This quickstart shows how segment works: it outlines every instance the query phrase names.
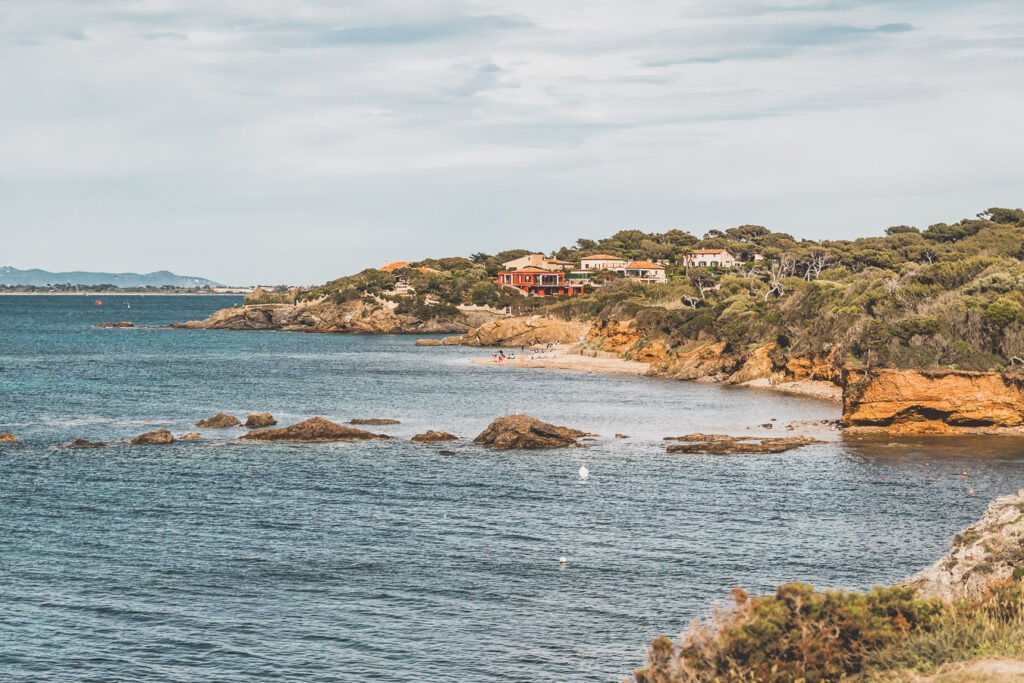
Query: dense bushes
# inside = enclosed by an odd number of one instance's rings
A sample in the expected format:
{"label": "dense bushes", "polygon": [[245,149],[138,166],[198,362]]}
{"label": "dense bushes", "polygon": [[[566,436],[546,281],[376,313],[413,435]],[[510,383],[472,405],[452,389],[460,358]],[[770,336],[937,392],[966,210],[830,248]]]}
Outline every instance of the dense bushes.
{"label": "dense bushes", "polygon": [[710,623],[694,622],[682,637],[678,648],[665,636],[653,640],[645,667],[634,674],[638,683],[694,683],[706,681],[768,681],[774,683],[815,683],[835,681],[859,674],[870,680],[885,670],[900,669],[930,670],[944,663],[991,655],[1020,656],[1024,651],[1024,596],[1020,582],[996,586],[992,595],[979,602],[950,604],[916,598],[912,589],[905,587],[876,588],[869,593],[843,592],[819,592],[800,582],[781,585],[774,595],[751,598],[741,589],[733,589],[733,608],[716,612]]}

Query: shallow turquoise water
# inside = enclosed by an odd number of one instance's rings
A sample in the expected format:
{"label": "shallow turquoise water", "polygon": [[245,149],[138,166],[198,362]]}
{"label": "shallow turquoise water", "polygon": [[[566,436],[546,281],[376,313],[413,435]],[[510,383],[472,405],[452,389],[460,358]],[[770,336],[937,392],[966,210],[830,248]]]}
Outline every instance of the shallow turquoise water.
{"label": "shallow turquoise water", "polygon": [[[783,580],[802,579],[823,587],[865,588],[911,574],[945,552],[952,534],[978,517],[989,499],[1024,487],[1024,448],[1014,439],[925,441],[845,440],[773,456],[666,455],[661,437],[694,431],[743,433],[762,422],[837,417],[834,405],[758,391],[653,380],[469,365],[481,350],[413,347],[413,338],[140,329],[94,329],[94,323],[125,319],[149,325],[198,318],[237,299],[205,297],[102,297],[0,297],[0,431],[15,432],[23,443],[0,448],[0,680],[384,680],[618,681],[643,662],[645,643],[658,634],[675,635],[736,584],[764,592]],[[379,429],[400,439],[366,444],[300,445],[245,444],[234,440],[243,430],[205,430],[205,440],[160,447],[113,446],[96,451],[59,451],[55,447],[78,437],[108,441],[165,426],[180,435],[197,420],[221,410],[239,416],[269,409],[284,424],[318,414],[339,421],[357,417],[393,417],[403,424]],[[429,427],[472,437],[496,416],[518,411],[604,435],[587,448],[537,453],[497,453],[459,442],[455,457],[404,440]],[[587,483],[575,476],[582,459],[592,473]]]}

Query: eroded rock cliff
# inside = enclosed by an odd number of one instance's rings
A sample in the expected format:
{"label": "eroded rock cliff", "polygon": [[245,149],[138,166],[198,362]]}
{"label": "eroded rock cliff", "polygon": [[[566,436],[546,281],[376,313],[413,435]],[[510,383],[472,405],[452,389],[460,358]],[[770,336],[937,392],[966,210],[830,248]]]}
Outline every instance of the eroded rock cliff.
{"label": "eroded rock cliff", "polygon": [[883,369],[866,370],[847,368],[843,374],[843,424],[848,430],[866,432],[878,431],[893,434],[1024,433],[1024,376],[995,372],[972,372],[952,370],[926,371]]}

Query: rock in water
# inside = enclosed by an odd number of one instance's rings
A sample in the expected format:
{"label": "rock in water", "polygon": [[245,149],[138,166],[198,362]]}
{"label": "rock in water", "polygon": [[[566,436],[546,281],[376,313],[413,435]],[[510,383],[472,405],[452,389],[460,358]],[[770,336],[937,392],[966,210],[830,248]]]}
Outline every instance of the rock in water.
{"label": "rock in water", "polygon": [[487,429],[474,439],[474,444],[489,445],[495,449],[531,449],[554,448],[577,445],[577,440],[587,434],[583,431],[552,425],[523,414],[516,414],[494,420]]}
{"label": "rock in water", "polygon": [[427,432],[415,435],[410,441],[416,443],[425,443],[425,444],[457,440],[460,438],[452,434],[433,430],[428,430]]}
{"label": "rock in water", "polygon": [[197,440],[201,439],[201,434],[193,432],[191,433],[187,433],[177,438],[180,440]]}
{"label": "rock in water", "polygon": [[436,452],[439,455],[457,455],[457,452],[449,450],[440,450]]}
{"label": "rock in water", "polygon": [[428,346],[441,346],[442,344],[441,340],[425,338],[426,339],[419,339],[415,342],[415,346],[421,346],[419,347]]}
{"label": "rock in water", "polygon": [[77,449],[81,449],[100,448],[106,446],[107,444],[103,442],[93,442],[85,439],[79,438],[67,444],[59,447],[60,450]]}
{"label": "rock in water", "polygon": [[98,324],[93,327],[99,328],[130,328],[134,327],[134,323],[129,321],[122,321],[120,322],[110,322]]}
{"label": "rock in water", "polygon": [[237,426],[241,424],[240,420],[234,417],[221,412],[214,416],[199,421],[193,426],[200,428],[228,428]]}
{"label": "rock in water", "polygon": [[400,424],[400,421],[392,419],[378,418],[371,418],[367,419],[353,419],[348,422],[348,424],[357,425],[391,425]]}
{"label": "rock in water", "polygon": [[270,412],[258,413],[254,412],[249,414],[244,426],[248,428],[262,428],[272,426],[278,424]]}
{"label": "rock in water", "polygon": [[337,424],[320,417],[315,417],[287,427],[275,429],[258,429],[241,436],[239,440],[262,441],[287,441],[310,442],[343,441],[381,439],[391,439],[392,437],[373,433]]}
{"label": "rock in water", "polygon": [[939,598],[947,601],[980,599],[986,595],[992,585],[1009,580],[1024,581],[1024,546],[1020,543],[1024,535],[1024,488],[1013,495],[1003,496],[990,503],[981,520],[968,527],[954,537],[951,553],[906,581],[923,598]]}
{"label": "rock in water", "polygon": [[0,433],[0,443],[14,443],[20,441],[13,434],[9,433]]}
{"label": "rock in water", "polygon": [[135,445],[158,444],[167,444],[173,442],[173,435],[167,429],[159,429],[154,431],[148,432],[140,435],[131,440],[131,444]]}
{"label": "rock in water", "polygon": [[666,437],[665,440],[685,442],[668,446],[667,451],[673,453],[736,454],[779,453],[797,448],[823,442],[813,437],[755,437],[743,436],[739,437],[721,434],[692,433],[681,437]]}

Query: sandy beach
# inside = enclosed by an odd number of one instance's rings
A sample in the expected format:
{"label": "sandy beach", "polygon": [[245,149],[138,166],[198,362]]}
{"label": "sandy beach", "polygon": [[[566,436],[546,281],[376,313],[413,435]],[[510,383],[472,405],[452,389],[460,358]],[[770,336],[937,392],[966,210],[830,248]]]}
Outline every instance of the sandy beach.
{"label": "sandy beach", "polygon": [[499,366],[556,369],[583,372],[617,374],[643,375],[649,372],[650,364],[613,357],[599,357],[585,356],[578,353],[579,345],[557,347],[544,353],[532,354],[528,352],[512,351],[516,358],[508,358],[508,349],[505,359],[499,362],[492,358],[482,358],[471,360],[475,364]]}
{"label": "sandy beach", "polygon": [[[471,363],[483,365],[567,370],[581,372],[614,374],[647,375],[651,368],[649,363],[630,361],[607,354],[596,356],[580,354],[580,344],[557,347],[547,352],[534,354],[512,350],[516,358],[508,358],[508,351],[504,360],[498,361],[494,357],[473,359]],[[767,379],[756,379],[737,386],[762,389],[810,397],[822,400],[838,402],[842,399],[842,389],[831,382],[808,380],[773,384]]]}

